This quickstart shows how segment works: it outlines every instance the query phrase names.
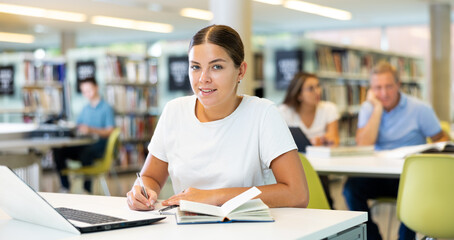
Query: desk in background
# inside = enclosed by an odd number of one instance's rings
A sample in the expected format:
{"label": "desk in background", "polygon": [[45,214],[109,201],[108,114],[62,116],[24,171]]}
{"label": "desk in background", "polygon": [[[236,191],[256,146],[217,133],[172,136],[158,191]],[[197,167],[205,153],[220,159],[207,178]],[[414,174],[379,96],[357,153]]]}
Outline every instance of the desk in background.
{"label": "desk in background", "polygon": [[[147,226],[79,235],[75,235],[68,233],[19,221],[8,219],[7,215],[0,211],[0,237],[6,239],[44,239],[48,240],[55,239],[107,239],[111,240],[138,239],[244,239],[305,239],[309,240],[330,238],[331,239],[364,239],[366,230],[364,222],[367,221],[367,213],[362,212],[292,208],[272,208],[271,212],[276,221],[269,223],[245,223],[177,225],[174,216],[170,215],[163,221]],[[126,197],[111,197],[87,195],[48,193],[40,193],[44,198],[55,207],[62,206],[68,206],[84,210],[95,210],[105,214],[112,214],[119,211],[130,211],[126,204]],[[137,214],[152,214],[145,212],[137,212]]]}
{"label": "desk in background", "polygon": [[333,174],[353,176],[373,177],[390,178],[399,178],[402,172],[404,161],[402,158],[389,158],[377,155],[367,156],[356,156],[334,157],[325,158],[309,157],[308,158],[314,169],[321,175]]}
{"label": "desk in background", "polygon": [[88,137],[80,138],[61,137],[55,138],[27,138],[27,135],[32,131],[37,129],[36,124],[0,124],[0,164],[5,165],[11,168],[25,181],[35,190],[39,190],[40,186],[40,177],[42,172],[41,163],[41,155],[49,151],[53,148],[82,145],[94,143],[96,139]]}

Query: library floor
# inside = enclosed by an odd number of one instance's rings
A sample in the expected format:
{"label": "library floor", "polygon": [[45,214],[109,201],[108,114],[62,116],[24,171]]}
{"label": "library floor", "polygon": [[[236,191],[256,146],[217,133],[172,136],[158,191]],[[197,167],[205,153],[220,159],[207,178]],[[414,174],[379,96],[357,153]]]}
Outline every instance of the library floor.
{"label": "library floor", "polygon": [[[386,203],[373,207],[373,216],[379,227],[384,240],[393,239],[397,239],[397,235],[399,223],[396,217],[396,210],[395,205]],[[123,173],[118,175],[118,180],[112,177],[107,178],[107,182],[111,195],[116,196],[124,196],[129,190],[136,178],[135,173]],[[330,176],[331,181],[330,188],[331,194],[334,200],[334,207],[338,210],[346,210],[347,208],[342,193],[342,189],[346,178],[342,176]],[[42,191],[47,192],[59,192],[59,180],[57,175],[54,171],[46,170],[43,175]],[[171,196],[173,192],[170,186],[167,184],[158,198],[163,199]],[[82,189],[82,181],[73,182],[73,192],[80,193],[77,189]],[[94,182],[93,189],[96,194],[100,194],[100,187]],[[421,239],[419,235],[417,239]],[[391,231],[388,233],[388,228]]]}

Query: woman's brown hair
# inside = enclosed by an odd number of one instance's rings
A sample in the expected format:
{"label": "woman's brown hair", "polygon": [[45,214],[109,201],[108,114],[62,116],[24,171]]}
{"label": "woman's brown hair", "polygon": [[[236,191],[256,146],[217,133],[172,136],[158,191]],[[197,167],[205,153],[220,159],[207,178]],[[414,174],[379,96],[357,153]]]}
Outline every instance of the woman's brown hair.
{"label": "woman's brown hair", "polygon": [[283,103],[292,108],[298,113],[301,103],[300,99],[299,101],[299,96],[301,92],[302,87],[307,79],[310,78],[317,78],[317,76],[313,74],[304,72],[299,72],[294,75],[294,76],[289,85],[287,89],[286,95],[284,99]]}
{"label": "woman's brown hair", "polygon": [[189,51],[193,48],[191,47],[198,45],[206,43],[211,43],[219,46],[225,49],[228,54],[232,59],[236,67],[239,68],[241,64],[244,60],[244,47],[240,35],[232,28],[228,26],[224,25],[211,25],[200,30],[193,36],[189,45]]}

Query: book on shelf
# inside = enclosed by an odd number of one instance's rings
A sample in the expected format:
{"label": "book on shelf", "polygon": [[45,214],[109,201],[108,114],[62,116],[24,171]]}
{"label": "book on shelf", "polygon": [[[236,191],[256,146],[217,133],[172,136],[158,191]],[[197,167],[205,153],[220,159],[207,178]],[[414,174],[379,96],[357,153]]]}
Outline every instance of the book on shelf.
{"label": "book on shelf", "polygon": [[145,60],[141,61],[126,60],[126,77],[129,83],[146,83],[147,79],[147,75],[146,73],[147,71],[146,62]]}
{"label": "book on shelf", "polygon": [[117,162],[117,166],[119,166],[123,168],[134,167],[140,168],[144,165],[144,160],[147,154],[147,144],[142,142],[138,143],[122,143],[119,149],[119,158]]}
{"label": "book on shelf", "polygon": [[156,84],[158,81],[158,72],[157,59],[155,58],[150,58],[148,62],[148,80],[150,84]]}
{"label": "book on shelf", "polygon": [[346,56],[345,54],[346,69],[344,72],[360,74],[360,58],[358,53],[351,50],[348,50]]}
{"label": "book on shelf", "polygon": [[341,112],[345,111],[345,110],[348,106],[348,89],[346,85],[338,84],[330,84],[324,83],[323,86],[324,92],[323,90],[323,95],[322,99],[328,101],[335,103],[338,108],[338,111]]}
{"label": "book on shelf", "polygon": [[448,141],[446,142],[439,142],[435,143],[425,144],[410,146],[406,146],[390,150],[386,150],[380,151],[377,154],[378,156],[388,158],[404,158],[414,154],[427,153],[454,153],[454,142]]}
{"label": "book on shelf", "polygon": [[25,107],[33,111],[35,111],[39,109],[46,112],[53,113],[57,114],[61,112],[63,107],[62,104],[62,93],[59,89],[53,88],[45,88],[41,89],[33,89],[29,90],[27,89],[23,89],[23,97],[24,107]]}
{"label": "book on shelf", "polygon": [[332,52],[333,63],[334,65],[334,70],[339,73],[342,73],[344,69],[342,66],[346,64],[342,62],[342,56],[345,55],[341,52]]}
{"label": "book on shelf", "polygon": [[58,62],[43,62],[38,64],[34,61],[24,61],[24,71],[25,83],[29,85],[38,83],[47,82],[47,83],[54,82],[60,82],[64,81],[65,77],[65,64]]}
{"label": "book on shelf", "polygon": [[106,100],[110,105],[114,107],[115,111],[119,113],[147,113],[153,107],[157,106],[157,93],[156,86],[147,86],[145,87],[137,86],[109,85],[106,85]]}
{"label": "book on shelf", "polygon": [[120,139],[125,140],[136,139],[147,140],[151,139],[157,120],[157,116],[153,115],[131,115],[116,115],[115,120],[116,126],[121,127],[121,132]]}
{"label": "book on shelf", "polygon": [[180,200],[180,205],[176,213],[177,224],[208,223],[241,222],[272,222],[274,221],[269,208],[260,198],[252,199],[262,193],[258,188],[253,187],[226,202],[221,207],[208,204],[195,202],[184,200]]}
{"label": "book on shelf", "polygon": [[306,156],[309,157],[313,157],[326,158],[333,157],[352,156],[373,155],[374,153],[374,148],[371,144],[371,146],[344,146],[338,147],[316,146],[307,146],[306,149]]}

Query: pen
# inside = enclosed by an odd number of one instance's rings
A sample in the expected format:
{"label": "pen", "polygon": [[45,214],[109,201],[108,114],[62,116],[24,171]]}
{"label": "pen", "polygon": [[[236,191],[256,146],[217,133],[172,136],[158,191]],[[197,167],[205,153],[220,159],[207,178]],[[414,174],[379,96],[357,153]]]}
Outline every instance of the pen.
{"label": "pen", "polygon": [[140,173],[136,173],[139,181],[139,183],[142,189],[142,191],[144,195],[147,199],[148,201],[148,195],[145,189],[145,187],[140,175]]}
{"label": "pen", "polygon": [[162,214],[166,214],[162,212],[169,210],[170,210],[176,207],[178,207],[178,205],[172,205],[162,208],[158,211],[160,215],[161,214],[162,216]]}

